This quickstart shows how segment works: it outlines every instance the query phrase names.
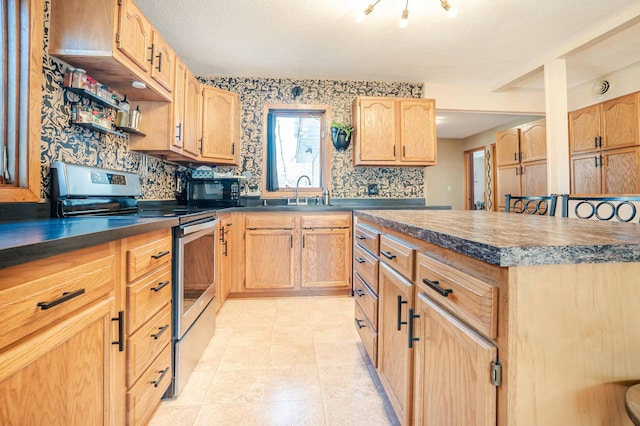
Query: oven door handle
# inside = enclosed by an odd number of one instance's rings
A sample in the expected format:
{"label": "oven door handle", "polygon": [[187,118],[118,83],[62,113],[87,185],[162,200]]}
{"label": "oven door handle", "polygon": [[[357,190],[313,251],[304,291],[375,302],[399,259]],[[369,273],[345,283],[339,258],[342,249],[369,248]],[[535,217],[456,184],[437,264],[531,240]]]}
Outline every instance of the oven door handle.
{"label": "oven door handle", "polygon": [[184,235],[188,235],[200,231],[213,228],[218,224],[219,220],[220,219],[214,218],[215,219],[207,218],[199,222],[194,222],[180,226],[181,234]]}

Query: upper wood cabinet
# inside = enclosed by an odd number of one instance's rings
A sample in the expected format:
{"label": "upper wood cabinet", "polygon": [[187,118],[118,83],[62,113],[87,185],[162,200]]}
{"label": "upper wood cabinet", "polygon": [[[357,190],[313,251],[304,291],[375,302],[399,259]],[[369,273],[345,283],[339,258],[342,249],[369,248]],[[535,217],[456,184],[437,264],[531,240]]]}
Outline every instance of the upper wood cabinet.
{"label": "upper wood cabinet", "polygon": [[202,122],[198,127],[200,134],[198,138],[201,146],[201,157],[204,161],[227,165],[239,165],[240,139],[240,102],[237,94],[209,86],[203,84],[199,116]]}
{"label": "upper wood cabinet", "polygon": [[199,138],[200,133],[199,128],[201,123],[200,118],[200,99],[202,95],[202,89],[201,85],[195,76],[186,68],[184,99],[184,114],[182,130],[184,136],[183,141],[183,150],[187,153],[191,154],[196,157],[200,155],[201,145]]}
{"label": "upper wood cabinet", "polygon": [[437,158],[435,122],[435,99],[358,97],[354,100],[352,117],[354,121],[355,134],[354,147],[354,166],[422,166],[435,165]]}
{"label": "upper wood cabinet", "polygon": [[496,154],[497,166],[502,166],[534,161],[546,160],[546,119],[542,119],[514,128],[496,133]]}
{"label": "upper wood cabinet", "polygon": [[577,194],[635,194],[640,192],[640,162],[638,157],[640,141],[639,123],[640,119],[640,93],[633,93],[569,113],[569,136],[571,180],[571,192]]}
{"label": "upper wood cabinet", "polygon": [[592,152],[604,149],[640,145],[639,120],[639,105],[640,93],[634,93],[578,110],[569,113],[569,128],[570,150],[571,154],[585,152]]}
{"label": "upper wood cabinet", "polygon": [[[171,101],[171,63],[175,55],[170,47],[159,36],[146,18],[132,0],[95,0],[88,2],[81,0],[51,0],[51,9],[49,53],[64,60],[74,66],[83,68],[91,76],[132,100],[148,100]],[[132,81],[140,81],[146,85],[146,89],[137,89],[132,87]]]}
{"label": "upper wood cabinet", "polygon": [[520,150],[519,146],[520,136],[520,129],[514,128],[499,132],[496,135],[496,156],[497,166],[502,166],[516,164],[520,162],[519,156]]}

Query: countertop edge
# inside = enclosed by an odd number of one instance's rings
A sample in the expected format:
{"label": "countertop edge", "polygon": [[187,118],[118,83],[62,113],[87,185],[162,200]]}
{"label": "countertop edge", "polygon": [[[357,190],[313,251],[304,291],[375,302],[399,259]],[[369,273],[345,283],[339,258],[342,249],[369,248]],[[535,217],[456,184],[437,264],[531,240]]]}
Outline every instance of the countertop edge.
{"label": "countertop edge", "polygon": [[147,220],[143,223],[132,224],[128,224],[121,226],[114,226],[108,229],[42,241],[37,243],[6,248],[1,250],[2,256],[0,256],[0,268],[4,268],[37,260],[117,240],[137,235],[162,229],[172,228],[178,224],[177,218],[159,218],[156,220]]}
{"label": "countertop edge", "polygon": [[599,263],[640,262],[640,253],[633,244],[600,245],[577,245],[573,246],[565,245],[544,246],[500,247],[467,239],[442,232],[431,230],[404,222],[378,216],[374,213],[366,210],[355,210],[354,215],[409,236],[497,266],[504,267],[565,264]]}

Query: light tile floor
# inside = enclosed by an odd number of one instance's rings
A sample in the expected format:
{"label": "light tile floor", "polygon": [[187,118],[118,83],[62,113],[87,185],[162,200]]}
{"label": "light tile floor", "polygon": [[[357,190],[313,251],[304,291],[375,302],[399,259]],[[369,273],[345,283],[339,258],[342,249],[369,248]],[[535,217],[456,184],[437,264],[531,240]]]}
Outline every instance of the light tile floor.
{"label": "light tile floor", "polygon": [[363,356],[363,347],[353,325],[354,299],[346,297],[310,297],[296,298],[232,299],[226,301],[216,318],[216,332],[181,395],[175,400],[162,402],[151,421],[150,426],[213,425],[396,425],[397,421],[378,381],[372,373],[374,367]]}

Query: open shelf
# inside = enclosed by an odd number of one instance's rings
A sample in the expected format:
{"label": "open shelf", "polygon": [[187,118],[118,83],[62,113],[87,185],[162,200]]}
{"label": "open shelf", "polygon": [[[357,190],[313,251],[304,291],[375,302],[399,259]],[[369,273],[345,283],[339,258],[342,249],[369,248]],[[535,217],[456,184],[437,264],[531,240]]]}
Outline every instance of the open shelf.
{"label": "open shelf", "polygon": [[136,129],[129,127],[122,126],[120,127],[116,127],[117,130],[128,133],[135,134],[141,136],[146,137],[146,134]]}
{"label": "open shelf", "polygon": [[98,96],[94,93],[85,89],[70,87],[65,87],[65,89],[71,92],[79,95],[89,99],[96,103],[106,107],[114,109],[118,111],[126,111],[117,104],[108,100]]}
{"label": "open shelf", "polygon": [[126,134],[118,131],[94,124],[95,123],[88,123],[74,122],[72,121],[71,123],[78,126],[94,130],[99,132],[104,133],[115,135],[121,137],[126,137]]}

